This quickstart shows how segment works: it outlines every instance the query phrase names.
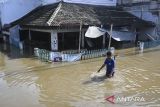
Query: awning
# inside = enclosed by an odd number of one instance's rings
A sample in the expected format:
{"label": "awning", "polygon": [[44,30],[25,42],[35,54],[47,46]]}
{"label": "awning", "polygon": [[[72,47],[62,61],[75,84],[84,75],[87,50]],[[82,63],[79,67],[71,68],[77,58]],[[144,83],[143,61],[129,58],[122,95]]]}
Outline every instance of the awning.
{"label": "awning", "polygon": [[[118,31],[112,31],[112,38],[117,41],[135,41],[136,37],[136,33],[134,32]],[[108,31],[107,32],[110,36],[110,31]]]}
{"label": "awning", "polygon": [[[135,32],[123,31],[117,31],[113,30],[112,33],[112,38],[116,40],[117,41],[135,41],[136,37],[136,33]],[[85,34],[85,37],[92,38],[96,38],[101,36],[105,34],[107,32],[110,36],[110,31],[109,31],[105,29],[100,28],[95,26],[90,26],[92,27],[89,27]]]}
{"label": "awning", "polygon": [[89,27],[85,34],[85,37],[91,38],[95,38],[99,37],[103,35],[107,32],[106,30],[95,26],[90,26],[92,27]]}

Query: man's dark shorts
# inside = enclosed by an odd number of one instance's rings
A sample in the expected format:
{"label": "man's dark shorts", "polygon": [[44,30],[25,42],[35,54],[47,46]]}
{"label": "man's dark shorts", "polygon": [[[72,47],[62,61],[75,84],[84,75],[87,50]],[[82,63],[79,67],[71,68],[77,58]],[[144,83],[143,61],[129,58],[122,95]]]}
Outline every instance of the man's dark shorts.
{"label": "man's dark shorts", "polygon": [[114,76],[114,72],[109,71],[109,73],[107,70],[106,75],[108,77],[110,77],[110,73],[112,77]]}

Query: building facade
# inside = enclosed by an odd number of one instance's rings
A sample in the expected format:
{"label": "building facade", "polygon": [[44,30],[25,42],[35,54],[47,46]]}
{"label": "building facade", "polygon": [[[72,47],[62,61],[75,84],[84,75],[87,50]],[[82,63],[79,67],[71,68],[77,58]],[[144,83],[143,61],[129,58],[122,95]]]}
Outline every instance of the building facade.
{"label": "building facade", "polygon": [[139,40],[146,38],[147,40],[146,36],[147,37],[146,35],[153,40],[160,40],[160,1],[158,0],[131,0],[129,1],[131,2],[127,2],[130,0],[119,0],[117,2],[118,6],[120,6],[124,8],[125,10],[138,17],[144,20],[152,22],[156,24],[156,26],[151,28],[141,28],[141,30],[140,35],[141,35],[139,39],[141,39]]}

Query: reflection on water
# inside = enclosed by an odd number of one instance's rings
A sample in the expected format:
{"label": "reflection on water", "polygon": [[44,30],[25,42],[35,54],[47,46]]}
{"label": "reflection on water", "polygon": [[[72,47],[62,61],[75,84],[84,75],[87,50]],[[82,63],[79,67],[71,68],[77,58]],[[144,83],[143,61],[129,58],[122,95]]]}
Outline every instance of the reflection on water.
{"label": "reflection on water", "polygon": [[11,59],[6,53],[1,51],[0,56],[0,106],[3,107],[107,107],[122,107],[126,104],[112,104],[106,101],[105,100],[106,96],[116,95],[120,94],[130,96],[140,96],[145,98],[145,102],[135,102],[127,103],[127,105],[134,107],[139,106],[151,107],[152,106],[160,106],[160,59],[159,61],[160,53],[160,47],[146,49],[143,53],[138,53],[134,48],[130,49],[122,50],[118,50],[119,56],[116,61],[116,73],[114,78],[109,79],[105,79],[102,81],[91,81],[90,76],[95,71],[100,67],[104,60],[104,58],[100,58],[71,63],[58,63],[50,64],[42,62],[32,58],[24,57],[15,57]]}

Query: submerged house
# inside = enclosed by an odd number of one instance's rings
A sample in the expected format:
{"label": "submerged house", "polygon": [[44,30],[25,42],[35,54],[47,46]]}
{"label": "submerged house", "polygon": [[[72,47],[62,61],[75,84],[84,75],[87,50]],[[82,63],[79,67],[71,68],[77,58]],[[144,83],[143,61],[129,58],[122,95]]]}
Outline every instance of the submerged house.
{"label": "submerged house", "polygon": [[[151,27],[155,25],[151,22],[148,22],[141,19],[125,11],[121,8],[117,7],[94,5],[85,4],[69,3],[63,2],[59,2],[57,3],[51,4],[43,6],[41,6],[35,9],[23,17],[16,21],[12,23],[11,22],[10,35],[10,43],[14,44],[18,46],[23,43],[25,47],[26,46],[30,45],[34,47],[42,48],[47,49],[53,51],[60,51],[64,50],[77,49],[79,48],[79,44],[81,45],[80,47],[84,49],[85,48],[89,48],[88,42],[85,41],[89,40],[89,39],[85,37],[85,33],[87,30],[89,26],[97,26],[105,29],[110,30],[112,25],[112,27],[114,32],[119,31],[123,31],[120,33],[114,33],[113,38],[112,38],[115,42],[112,42],[112,45],[118,41],[125,41],[125,39],[116,39],[118,35],[116,34],[123,34],[122,32],[126,33],[127,32],[137,32],[135,31],[139,28],[146,27]],[[108,43],[108,36],[106,35],[112,35],[108,33],[100,37],[90,41],[94,41],[96,45],[92,48],[103,48],[107,47]],[[129,41],[136,41],[134,40],[126,40]],[[128,36],[125,33],[124,36]],[[123,38],[123,35],[121,35],[120,38],[122,37]],[[15,41],[15,37],[17,41]]]}

